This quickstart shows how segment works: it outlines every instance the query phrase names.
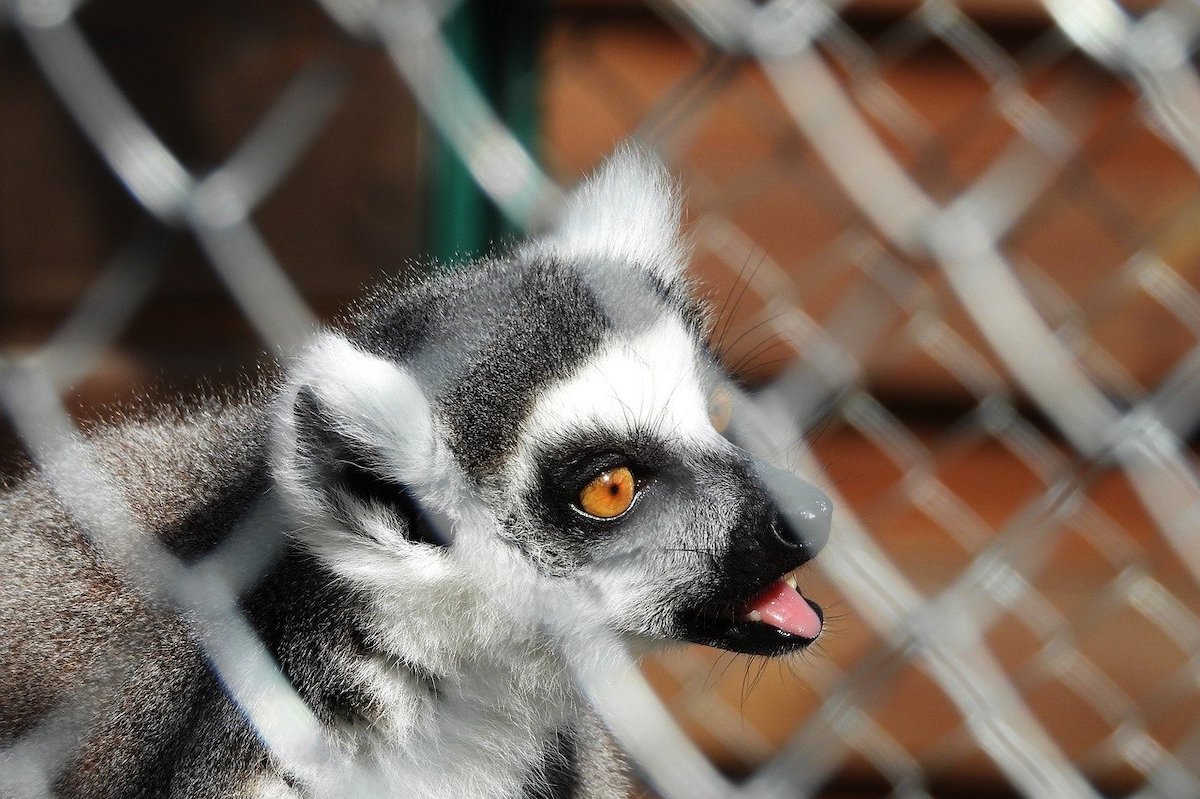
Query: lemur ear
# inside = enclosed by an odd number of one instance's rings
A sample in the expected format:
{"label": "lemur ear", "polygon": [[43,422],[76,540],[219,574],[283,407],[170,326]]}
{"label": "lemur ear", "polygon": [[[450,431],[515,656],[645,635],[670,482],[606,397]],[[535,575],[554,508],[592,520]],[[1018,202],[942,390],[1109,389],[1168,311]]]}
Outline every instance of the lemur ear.
{"label": "lemur ear", "polygon": [[417,499],[413,487],[399,480],[378,449],[343,429],[328,409],[321,404],[311,386],[301,386],[297,393],[294,407],[297,448],[296,456],[304,461],[299,470],[310,489],[319,495],[329,511],[343,526],[357,533],[378,538],[381,531],[369,522],[371,511],[385,510],[398,524],[388,527],[389,539],[397,534],[409,542],[445,546],[450,543],[448,524],[439,523],[435,513]]}
{"label": "lemur ear", "polygon": [[400,537],[411,542],[443,546],[449,544],[449,526],[439,515],[429,489],[437,482],[436,443],[427,405],[419,388],[400,367],[362,352],[341,337],[329,336],[310,349],[295,370],[295,380],[284,394],[282,463],[275,468],[289,487],[320,503],[322,509],[351,531],[379,539]]}
{"label": "lemur ear", "polygon": [[556,228],[541,244],[558,256],[573,259],[600,259],[635,265],[648,269],[666,283],[674,281],[686,267],[688,252],[679,231],[682,201],[674,180],[657,157],[633,145],[624,145],[608,158],[596,173],[579,185],[568,197]]}

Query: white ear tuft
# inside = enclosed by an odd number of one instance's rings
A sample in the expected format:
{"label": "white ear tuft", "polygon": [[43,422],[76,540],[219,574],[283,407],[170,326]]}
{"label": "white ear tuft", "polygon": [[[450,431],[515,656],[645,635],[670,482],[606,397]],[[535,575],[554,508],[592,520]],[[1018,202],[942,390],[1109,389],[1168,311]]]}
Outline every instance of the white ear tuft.
{"label": "white ear tuft", "polygon": [[572,259],[594,258],[627,263],[649,269],[665,282],[672,282],[685,269],[688,255],[679,230],[682,201],[673,179],[657,157],[634,145],[623,145],[610,156],[596,173],[576,188],[568,197],[560,220],[553,233],[534,247],[544,247],[558,256]]}

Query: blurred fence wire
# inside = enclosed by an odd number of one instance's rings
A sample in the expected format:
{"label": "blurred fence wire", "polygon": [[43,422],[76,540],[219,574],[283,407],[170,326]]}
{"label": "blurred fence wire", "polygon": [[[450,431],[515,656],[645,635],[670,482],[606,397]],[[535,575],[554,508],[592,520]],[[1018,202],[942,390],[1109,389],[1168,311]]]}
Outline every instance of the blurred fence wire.
{"label": "blurred fence wire", "polygon": [[[773,716],[736,692],[714,690],[712,659],[694,651],[650,664],[659,699],[623,651],[610,652],[623,676],[616,693],[582,656],[577,674],[654,790],[666,796],[808,796],[847,787],[922,798],[976,781],[994,791],[1034,797],[1200,796],[1200,481],[1192,446],[1200,413],[1200,141],[1200,4],[1175,0],[1129,9],[1108,0],[1043,0],[1034,34],[1015,45],[951,0],[926,0],[865,30],[849,21],[855,7],[835,0],[662,0],[651,7],[682,42],[681,69],[649,96],[629,86],[625,68],[597,55],[583,26],[547,48],[545,73],[596,90],[597,113],[658,151],[686,183],[698,267],[728,285],[745,276],[749,325],[775,335],[788,360],[753,397],[773,441],[794,441],[819,418],[828,429],[791,464],[827,484],[840,516],[833,541],[816,568],[849,613],[846,647],[802,664],[812,692]],[[224,162],[203,171],[189,167],[150,124],[94,50],[71,0],[7,0],[0,21],[23,40],[45,80],[116,178],[156,224],[191,235],[260,337],[285,358],[318,324],[254,217],[323,130],[347,87],[337,53],[303,67]],[[301,773],[320,773],[331,758],[303,704],[272,663],[242,658],[258,650],[220,571],[220,556],[188,567],[134,538],[136,524],[93,472],[57,392],[80,377],[152,294],[157,248],[132,240],[45,347],[0,361],[0,402],[27,448],[102,540],[101,549],[158,596],[222,633],[198,636],[233,696],[275,697],[241,704],[274,753]],[[342,39],[385,52],[399,81],[503,215],[522,228],[545,224],[561,196],[547,164],[501,121],[445,36],[455,2],[320,0]],[[70,752],[71,720],[66,713],[0,753],[0,783],[48,796],[57,760]],[[933,48],[974,86],[970,99],[934,98],[958,110],[932,118],[902,74]],[[908,372],[925,374],[938,392],[955,398],[953,419],[941,424],[896,409]],[[1161,170],[1131,184],[1110,169],[1133,139]],[[713,145],[713,119],[733,113],[755,135]],[[796,229],[815,238],[800,257],[777,240]],[[1105,259],[1088,263],[1098,238],[1111,239]]]}

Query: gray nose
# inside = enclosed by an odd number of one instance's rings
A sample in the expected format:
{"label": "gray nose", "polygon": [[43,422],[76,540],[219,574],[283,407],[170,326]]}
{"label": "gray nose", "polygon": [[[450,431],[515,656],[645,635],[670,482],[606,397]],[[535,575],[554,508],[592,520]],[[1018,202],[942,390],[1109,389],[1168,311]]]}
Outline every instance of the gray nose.
{"label": "gray nose", "polygon": [[832,514],[832,504],[826,495],[818,488],[787,471],[779,469],[759,459],[754,459],[754,470],[769,492],[774,503],[778,519],[774,527],[775,535],[785,547],[796,549],[803,548],[808,559],[814,556],[824,547],[829,538]]}

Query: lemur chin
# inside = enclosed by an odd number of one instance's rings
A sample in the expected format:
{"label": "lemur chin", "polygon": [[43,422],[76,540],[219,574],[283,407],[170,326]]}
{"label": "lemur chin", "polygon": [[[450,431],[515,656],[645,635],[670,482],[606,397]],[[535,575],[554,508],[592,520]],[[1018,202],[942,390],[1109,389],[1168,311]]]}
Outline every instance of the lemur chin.
{"label": "lemur chin", "polygon": [[[143,529],[184,562],[197,562],[245,533],[246,515],[268,502],[278,518],[281,553],[241,596],[238,606],[280,670],[317,719],[328,746],[349,764],[377,776],[387,796],[448,797],[625,797],[627,784],[619,753],[564,665],[564,654],[543,622],[555,603],[585,602],[577,617],[639,648],[677,640],[759,655],[781,655],[811,644],[823,628],[820,608],[797,591],[796,570],[816,555],[828,536],[831,505],[818,489],[753,457],[721,432],[739,403],[708,344],[708,310],[694,298],[684,273],[688,255],[678,230],[680,200],[661,164],[626,148],[572,194],[554,231],[489,259],[377,288],[274,378],[238,397],[216,397],[124,418],[88,431],[93,458]],[[199,645],[185,614],[149,599],[91,543],[46,474],[31,465],[0,497],[0,641],[0,744],[19,742],[65,705],[89,708],[70,740],[60,742],[47,780],[65,797],[292,797],[363,793],[285,764],[266,747]]]}

